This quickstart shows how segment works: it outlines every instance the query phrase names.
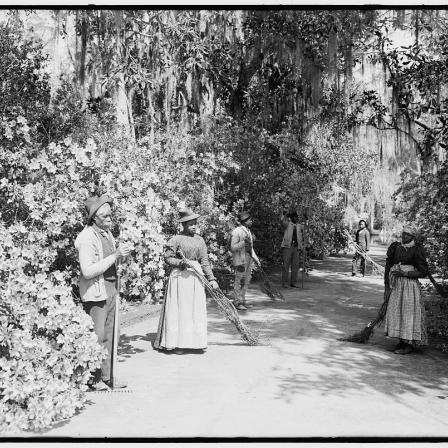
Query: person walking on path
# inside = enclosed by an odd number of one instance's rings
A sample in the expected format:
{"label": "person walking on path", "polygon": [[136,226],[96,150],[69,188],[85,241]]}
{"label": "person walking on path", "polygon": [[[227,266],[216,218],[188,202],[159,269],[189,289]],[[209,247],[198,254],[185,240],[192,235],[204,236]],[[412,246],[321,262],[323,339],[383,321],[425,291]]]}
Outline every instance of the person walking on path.
{"label": "person walking on path", "polygon": [[[361,250],[365,252],[368,252],[370,248],[370,233],[368,229],[367,222],[364,220],[359,220],[359,227],[356,233],[355,241]],[[356,276],[358,272],[358,265],[360,273],[364,277],[365,275],[365,259],[362,255],[357,252],[356,251],[352,260],[352,276]]]}
{"label": "person walking on path", "polygon": [[[299,217],[296,211],[294,211],[288,214],[284,213],[282,217],[282,225],[284,229],[284,235],[281,245],[282,259],[283,263],[282,268],[282,284],[283,288],[288,288],[288,283],[292,287],[298,288],[298,276],[300,261],[304,260],[305,248],[305,236],[304,227],[298,222]],[[305,269],[304,262],[301,268]]]}
{"label": "person walking on path", "polygon": [[116,249],[116,242],[110,231],[112,223],[111,218],[111,212],[112,199],[105,194],[100,197],[94,195],[88,199],[85,204],[88,216],[87,225],[76,238],[75,245],[78,252],[80,268],[79,290],[84,309],[92,318],[99,343],[107,350],[107,356],[100,369],[94,372],[88,384],[92,390],[106,390],[110,387],[117,388],[123,388],[127,385],[114,378],[114,344],[118,344],[119,336],[119,331],[116,313],[118,313],[118,286],[117,263],[128,256],[131,250],[125,245],[120,245]]}
{"label": "person walking on path", "polygon": [[218,289],[218,284],[215,279],[209,263],[207,249],[204,239],[196,234],[197,218],[200,216],[189,209],[185,209],[180,212],[178,221],[183,227],[181,234],[174,236],[168,241],[165,256],[166,263],[173,268],[169,278],[164,303],[161,311],[157,334],[153,348],[184,355],[186,349],[202,352],[207,348],[207,318],[205,289],[199,278],[191,267],[180,257],[179,250],[189,262],[210,281],[213,288]]}
{"label": "person walking on path", "polygon": [[411,226],[405,226],[402,231],[401,242],[395,242],[390,245],[387,251],[387,257],[384,278],[386,292],[390,292],[385,319],[385,335],[392,338],[399,338],[399,342],[393,351],[397,354],[407,354],[412,352],[415,347],[427,344],[427,336],[424,307],[422,301],[420,285],[417,279],[426,276],[429,272],[424,248],[415,241],[417,230]]}
{"label": "person walking on path", "polygon": [[239,310],[246,310],[250,306],[246,300],[246,293],[251,280],[252,272],[253,262],[258,260],[253,247],[254,236],[250,229],[253,224],[253,220],[249,212],[244,211],[238,214],[238,218],[240,225],[232,231],[231,240],[232,263],[235,271],[234,282],[234,299],[235,307]]}

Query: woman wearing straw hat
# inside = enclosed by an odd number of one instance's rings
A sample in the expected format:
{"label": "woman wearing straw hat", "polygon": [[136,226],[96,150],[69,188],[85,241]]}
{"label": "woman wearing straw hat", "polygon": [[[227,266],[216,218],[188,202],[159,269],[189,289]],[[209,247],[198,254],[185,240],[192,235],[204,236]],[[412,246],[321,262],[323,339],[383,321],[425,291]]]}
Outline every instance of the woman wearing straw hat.
{"label": "woman wearing straw hat", "polygon": [[402,242],[393,242],[388,249],[385,271],[385,288],[391,290],[385,320],[385,333],[388,337],[399,338],[399,342],[393,353],[402,354],[407,354],[412,352],[415,346],[427,344],[427,338],[424,307],[422,301],[420,285],[417,279],[426,276],[428,272],[428,266],[424,249],[421,245],[416,243],[417,230],[412,226],[405,226],[402,231]]}
{"label": "woman wearing straw hat", "polygon": [[188,209],[181,211],[178,221],[182,226],[182,232],[168,240],[165,256],[166,263],[174,268],[170,274],[164,303],[161,313],[157,335],[154,344],[154,348],[182,354],[187,349],[202,351],[207,348],[207,328],[206,299],[204,287],[192,268],[188,267],[186,262],[181,259],[180,251],[188,261],[210,281],[213,288],[218,289],[218,285],[215,279],[209,263],[206,244],[203,238],[196,234],[197,219],[199,215]]}

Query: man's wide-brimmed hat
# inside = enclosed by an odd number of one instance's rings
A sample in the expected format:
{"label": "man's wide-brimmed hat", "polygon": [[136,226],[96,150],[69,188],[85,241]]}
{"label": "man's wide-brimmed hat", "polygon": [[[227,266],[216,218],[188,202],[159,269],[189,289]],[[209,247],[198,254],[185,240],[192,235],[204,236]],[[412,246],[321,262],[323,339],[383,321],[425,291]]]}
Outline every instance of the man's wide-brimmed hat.
{"label": "man's wide-brimmed hat", "polygon": [[415,237],[418,233],[418,229],[414,226],[410,224],[403,226],[402,232],[405,233],[406,233]]}
{"label": "man's wide-brimmed hat", "polygon": [[90,197],[86,200],[85,205],[88,216],[87,221],[89,222],[93,217],[99,208],[103,205],[107,203],[111,204],[112,206],[113,200],[108,195],[104,194],[104,195],[97,197],[99,196],[94,196]]}
{"label": "man's wide-brimmed hat", "polygon": [[244,222],[252,218],[249,212],[245,211],[238,213],[238,219],[240,222]]}
{"label": "man's wide-brimmed hat", "polygon": [[182,210],[181,211],[180,209],[178,222],[181,223],[189,221],[196,219],[200,216],[199,214],[195,213],[190,209],[184,209]]}

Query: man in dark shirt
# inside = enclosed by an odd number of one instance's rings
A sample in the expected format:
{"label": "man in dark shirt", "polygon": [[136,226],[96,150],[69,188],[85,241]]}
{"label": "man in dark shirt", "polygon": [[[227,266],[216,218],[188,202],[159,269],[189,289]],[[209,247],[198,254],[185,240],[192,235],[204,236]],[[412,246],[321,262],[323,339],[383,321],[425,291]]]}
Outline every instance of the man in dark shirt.
{"label": "man in dark shirt", "polygon": [[298,274],[300,262],[300,256],[305,249],[304,227],[298,222],[299,217],[296,211],[288,214],[284,214],[282,218],[282,223],[284,230],[284,234],[281,247],[283,263],[282,276],[282,287],[288,288],[289,272],[291,268],[290,286],[298,288]]}

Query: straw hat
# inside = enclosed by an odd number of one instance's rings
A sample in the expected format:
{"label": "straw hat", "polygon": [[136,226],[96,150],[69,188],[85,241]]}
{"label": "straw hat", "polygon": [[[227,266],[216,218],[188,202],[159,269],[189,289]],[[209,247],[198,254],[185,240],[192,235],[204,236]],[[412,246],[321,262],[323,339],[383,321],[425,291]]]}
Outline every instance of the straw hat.
{"label": "straw hat", "polygon": [[184,209],[182,210],[181,211],[180,209],[178,222],[181,223],[193,220],[198,218],[200,215],[195,213],[190,209]]}
{"label": "straw hat", "polygon": [[87,221],[89,222],[93,217],[99,208],[106,203],[108,203],[112,206],[113,200],[107,195],[105,194],[101,196],[100,197],[96,196],[89,197],[86,201],[85,203],[85,207],[88,215]]}
{"label": "straw hat", "polygon": [[251,217],[250,213],[246,211],[245,211],[238,213],[238,220],[243,223],[243,222],[247,221],[252,218]]}

